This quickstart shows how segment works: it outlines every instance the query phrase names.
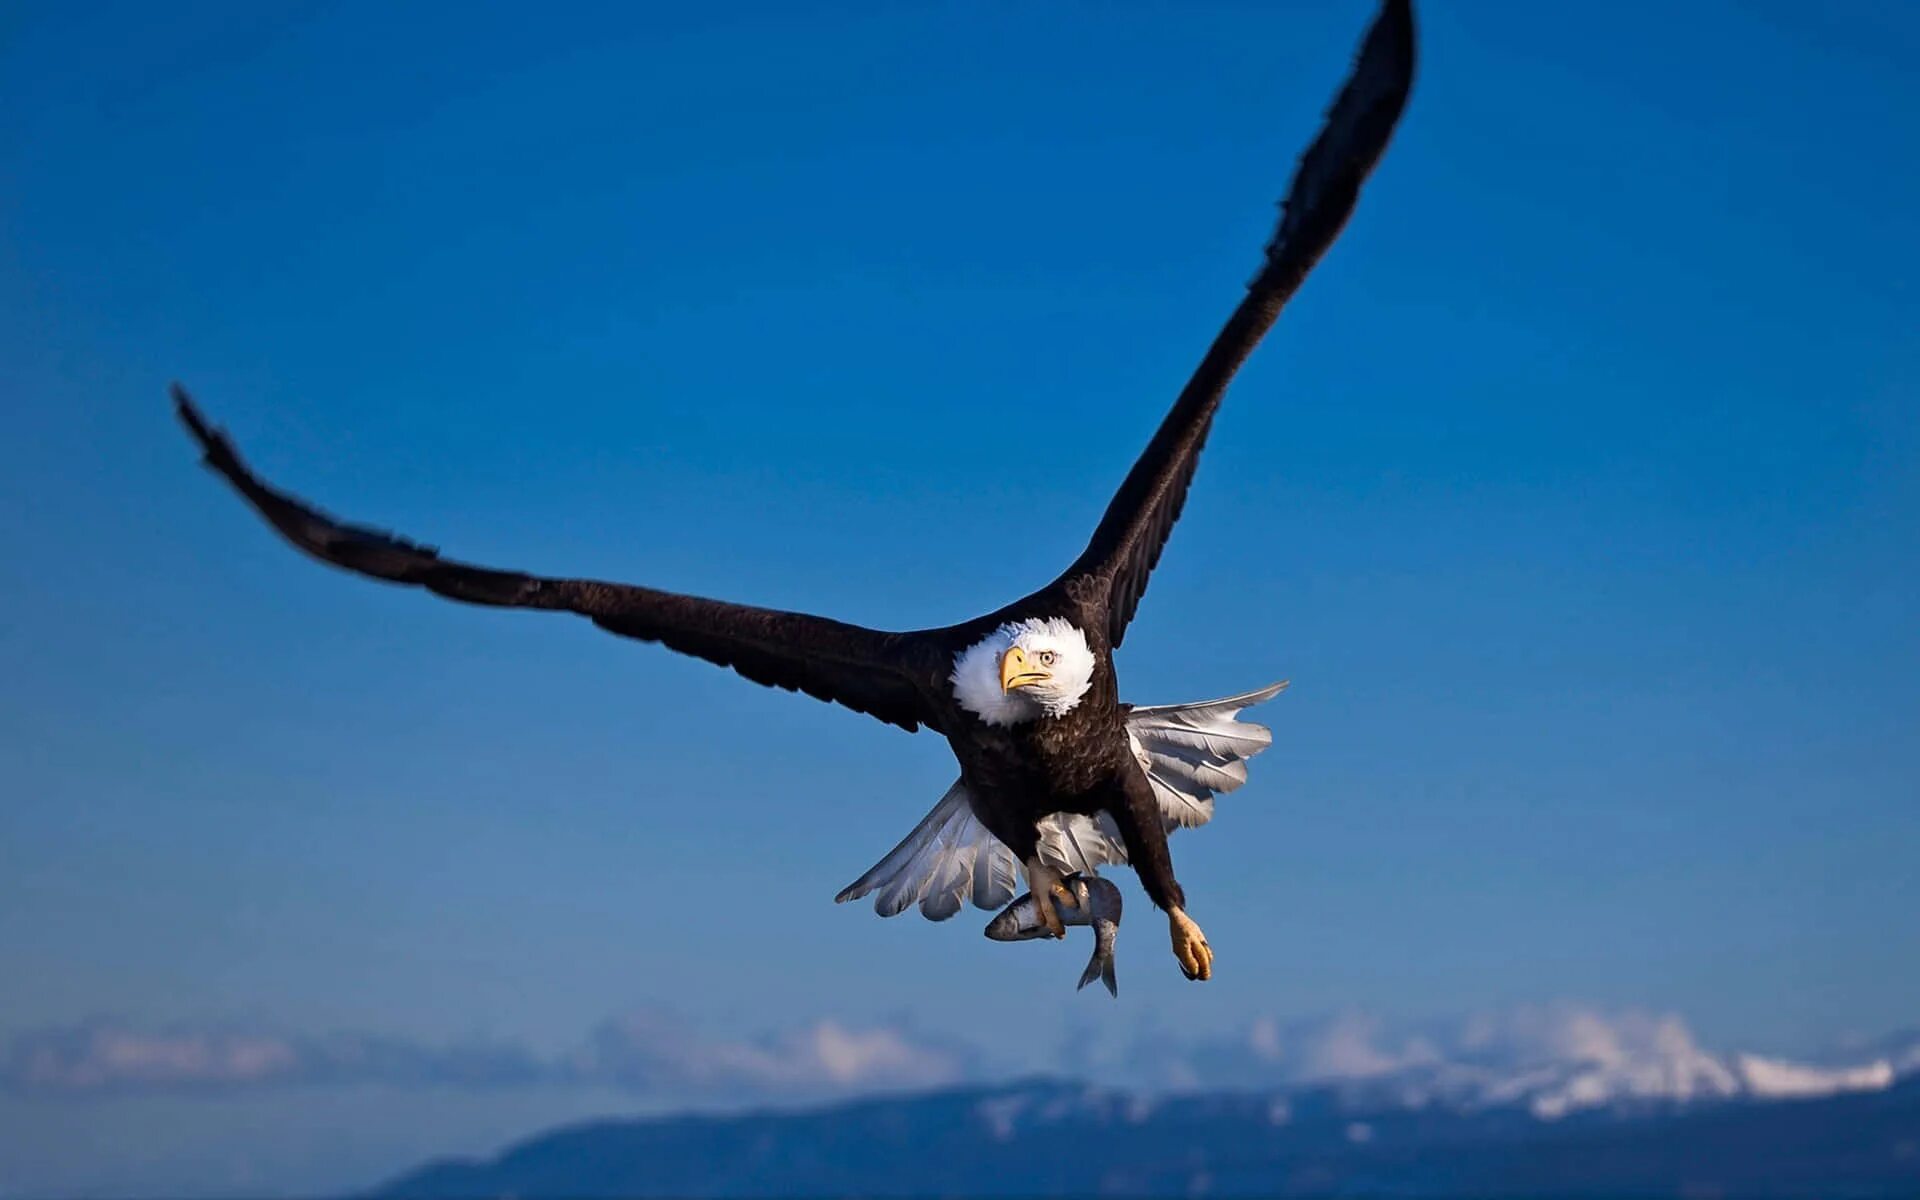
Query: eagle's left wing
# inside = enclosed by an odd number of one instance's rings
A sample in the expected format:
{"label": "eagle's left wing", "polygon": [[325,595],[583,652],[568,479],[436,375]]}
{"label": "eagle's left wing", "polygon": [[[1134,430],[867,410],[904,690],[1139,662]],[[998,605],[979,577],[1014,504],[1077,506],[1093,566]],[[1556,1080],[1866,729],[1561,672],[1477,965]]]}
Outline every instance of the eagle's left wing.
{"label": "eagle's left wing", "polygon": [[1086,548],[1053,588],[1104,599],[1108,644],[1119,647],[1184,502],[1213,419],[1229,382],[1349,219],[1361,185],[1385,149],[1409,93],[1414,65],[1414,32],[1410,0],[1386,0],[1364,40],[1351,75],[1328,112],[1322,131],[1300,160],[1262,268],[1113,499]]}
{"label": "eagle's left wing", "polygon": [[179,417],[202,447],[207,465],[220,474],[294,546],[331,565],[384,581],[421,587],[447,598],[472,604],[574,613],[615,634],[651,642],[728,667],[755,683],[803,692],[910,730],[939,721],[938,709],[926,698],[946,669],[945,645],[926,635],[887,633],[823,618],[596,580],[545,577],[443,559],[434,549],[374,529],[344,523],[265,483],[249,469],[225,435],[207,423],[183,388],[173,387]]}

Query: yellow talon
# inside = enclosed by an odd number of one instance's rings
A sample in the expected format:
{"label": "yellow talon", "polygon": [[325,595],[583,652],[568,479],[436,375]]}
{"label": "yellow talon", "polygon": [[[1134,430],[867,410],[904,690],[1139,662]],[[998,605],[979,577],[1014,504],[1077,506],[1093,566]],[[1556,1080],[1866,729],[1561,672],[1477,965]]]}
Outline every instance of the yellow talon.
{"label": "yellow talon", "polygon": [[1190,980],[1203,981],[1211,978],[1213,953],[1200,927],[1179,908],[1169,910],[1170,931],[1173,952],[1183,971]]}

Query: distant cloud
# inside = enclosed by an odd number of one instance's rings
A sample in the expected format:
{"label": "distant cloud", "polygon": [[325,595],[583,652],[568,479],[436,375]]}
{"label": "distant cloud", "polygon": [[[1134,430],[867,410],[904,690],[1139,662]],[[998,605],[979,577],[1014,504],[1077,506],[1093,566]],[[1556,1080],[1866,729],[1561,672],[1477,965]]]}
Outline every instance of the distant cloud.
{"label": "distant cloud", "polygon": [[772,1095],[911,1087],[930,1087],[958,1082],[975,1074],[980,1056],[958,1044],[929,1039],[895,1027],[853,1028],[828,1020],[743,1040],[705,1036],[684,1022],[649,1010],[604,1022],[569,1061],[573,1078],[644,1092]]}
{"label": "distant cloud", "polygon": [[523,1050],[509,1045],[478,1042],[437,1046],[366,1034],[295,1036],[218,1027],[146,1029],[111,1021],[92,1021],[72,1026],[38,1030],[15,1036],[0,1055],[0,1085],[14,1091],[79,1094],[154,1091],[221,1091],[264,1086],[363,1083],[473,1087],[515,1085],[550,1077],[550,1069]]}
{"label": "distant cloud", "polygon": [[1264,1016],[1227,1031],[1195,1036],[1148,1025],[1121,1047],[1069,1046],[1067,1061],[1074,1072],[1151,1089],[1257,1088],[1372,1079],[1438,1063],[1444,1051],[1423,1027],[1394,1028],[1364,1013],[1345,1012],[1291,1020]]}
{"label": "distant cloud", "polygon": [[[135,1093],[229,1093],[251,1089],[367,1085],[493,1089],[533,1086],[609,1089],[680,1104],[781,1102],[1005,1078],[984,1051],[896,1024],[856,1025],[825,1019],[743,1036],[719,1034],[660,1011],[639,1010],[602,1022],[571,1051],[544,1057],[516,1044],[478,1041],[434,1043],[357,1033],[310,1036],[217,1027],[148,1029],[106,1020],[28,1032],[0,1047],[0,1092],[84,1096]],[[1447,1104],[1459,1107],[1522,1106],[1545,1120],[1595,1106],[1678,1102],[1736,1096],[1805,1096],[1884,1088],[1920,1065],[1920,1038],[1892,1039],[1873,1056],[1815,1066],[1751,1054],[1724,1055],[1704,1049],[1684,1020],[1672,1015],[1558,1004],[1515,1008],[1445,1021],[1389,1022],[1354,1012],[1304,1019],[1261,1018],[1225,1032],[1198,1034],[1147,1024],[1117,1041],[1070,1040],[1046,1069],[1147,1094],[1182,1090],[1329,1088],[1354,1104]]]}
{"label": "distant cloud", "polygon": [[107,1020],[17,1034],[0,1052],[0,1089],[23,1093],[85,1095],[145,1092],[223,1092],[266,1087],[365,1085],[486,1088],[547,1084],[603,1087],[680,1098],[757,1099],[949,1084],[971,1077],[979,1057],[965,1048],[888,1026],[857,1028],[828,1020],[740,1039],[709,1035],[686,1022],[644,1010],[604,1022],[577,1050],[546,1060],[517,1045],[495,1042],[433,1044],[371,1034],[291,1035],[220,1027],[147,1029]]}

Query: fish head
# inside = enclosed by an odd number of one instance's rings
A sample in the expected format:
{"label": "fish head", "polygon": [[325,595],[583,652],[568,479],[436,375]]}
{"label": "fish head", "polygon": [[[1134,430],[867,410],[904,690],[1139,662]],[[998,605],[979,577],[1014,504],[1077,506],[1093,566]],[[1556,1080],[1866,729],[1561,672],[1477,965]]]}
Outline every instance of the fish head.
{"label": "fish head", "polygon": [[984,933],[987,938],[998,941],[1028,940],[1039,936],[1046,931],[1039,922],[1029,897],[1022,902],[1011,904],[992,919],[985,928]]}

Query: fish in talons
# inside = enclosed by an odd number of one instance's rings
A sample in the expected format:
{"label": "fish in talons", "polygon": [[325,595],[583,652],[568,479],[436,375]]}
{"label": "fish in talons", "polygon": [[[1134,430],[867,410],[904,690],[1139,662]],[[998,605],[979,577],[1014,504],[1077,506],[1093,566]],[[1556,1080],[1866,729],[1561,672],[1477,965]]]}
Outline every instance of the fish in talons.
{"label": "fish in talons", "polygon": [[[1115,884],[1094,874],[1076,873],[1061,881],[1062,894],[1056,894],[1052,908],[1064,926],[1091,926],[1094,933],[1094,951],[1077,985],[1082,989],[1098,978],[1113,996],[1118,997],[1113,955],[1123,908],[1122,894]],[[1022,941],[1052,936],[1032,892],[1020,896],[994,917],[985,928],[985,936],[995,941]]]}

